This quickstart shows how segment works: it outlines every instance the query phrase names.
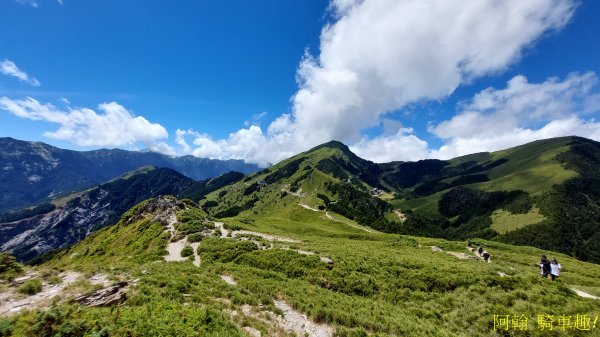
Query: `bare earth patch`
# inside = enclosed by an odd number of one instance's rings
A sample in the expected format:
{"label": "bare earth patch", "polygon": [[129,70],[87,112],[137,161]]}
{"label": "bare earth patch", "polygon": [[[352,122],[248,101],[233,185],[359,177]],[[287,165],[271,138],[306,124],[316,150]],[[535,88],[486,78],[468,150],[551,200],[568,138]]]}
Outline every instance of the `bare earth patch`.
{"label": "bare earth patch", "polygon": [[242,230],[238,231],[233,231],[232,233],[232,237],[235,237],[241,235],[252,235],[260,237],[269,241],[277,241],[295,243],[300,241],[289,238],[283,237],[267,234],[257,232]]}
{"label": "bare earth patch", "polygon": [[320,212],[321,211],[317,209],[309,206],[305,204],[301,203],[298,204],[298,205],[306,209],[316,212]]}
{"label": "bare earth patch", "polygon": [[164,258],[165,261],[185,261],[189,258],[185,257],[181,257],[181,250],[185,247],[187,243],[187,240],[188,239],[184,238],[176,242],[170,242],[167,247],[167,251],[168,253]]}
{"label": "bare earth patch", "polygon": [[283,301],[277,300],[273,302],[277,308],[283,311],[284,315],[283,317],[277,315],[277,321],[286,331],[295,333],[299,336],[304,336],[306,335],[316,337],[328,337],[333,335],[333,327],[323,324],[317,324],[308,319],[306,315],[295,310]]}
{"label": "bare earth patch", "polygon": [[[73,271],[67,271],[59,275],[61,282],[57,284],[53,284],[43,283],[42,291],[36,294],[28,296],[18,293],[16,287],[8,289],[8,290],[0,294],[0,315],[9,315],[17,313],[22,310],[47,307],[51,304],[54,297],[61,294],[66,287],[76,282],[83,275]],[[89,280],[92,284],[99,284],[104,285],[108,283],[107,276],[103,274],[98,274],[91,277]]]}
{"label": "bare earth patch", "polygon": [[237,283],[231,276],[227,275],[220,275],[221,279],[227,283],[227,284],[235,286],[237,285]]}
{"label": "bare earth patch", "polygon": [[600,300],[600,297],[598,297],[588,293],[575,288],[571,288],[577,295],[584,298],[588,298],[596,300]]}

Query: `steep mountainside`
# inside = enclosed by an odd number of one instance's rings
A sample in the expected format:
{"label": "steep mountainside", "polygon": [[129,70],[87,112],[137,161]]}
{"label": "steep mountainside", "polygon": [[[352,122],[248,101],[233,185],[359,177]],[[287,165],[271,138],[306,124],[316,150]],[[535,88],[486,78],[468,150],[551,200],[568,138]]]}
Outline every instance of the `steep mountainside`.
{"label": "steep mountainside", "polygon": [[136,204],[146,199],[162,195],[176,195],[196,184],[193,180],[171,169],[159,169],[147,168],[132,173],[89,190],[51,201],[55,204],[47,204],[40,206],[38,214],[15,214],[5,215],[4,219],[0,218],[0,250],[9,252],[23,262],[54,249],[60,248],[77,242],[99,229],[116,222],[124,212]]}
{"label": "steep mountainside", "polygon": [[0,138],[0,212],[29,206],[43,201],[53,196],[67,193],[103,183],[133,170],[146,166],[171,168],[195,180],[211,178],[232,171],[250,173],[259,170],[255,165],[247,164],[239,160],[229,160],[225,161],[206,159],[189,156],[175,158],[152,152],[135,152],[116,149],[81,152],[61,149],[39,142],[28,142],[7,138]]}
{"label": "steep mountainside", "polygon": [[[600,262],[594,237],[598,231],[600,200],[598,193],[600,146],[598,142],[576,137],[566,137],[539,141],[494,153],[480,153],[447,161],[431,160],[377,164],[358,158],[342,143],[330,142],[300,154],[248,177],[243,181],[209,194],[202,203],[216,218],[263,213],[270,214],[290,202],[300,203],[340,215],[380,231],[455,239],[479,238],[499,240],[559,250],[585,260]],[[531,234],[540,231],[536,239],[531,239]]]}

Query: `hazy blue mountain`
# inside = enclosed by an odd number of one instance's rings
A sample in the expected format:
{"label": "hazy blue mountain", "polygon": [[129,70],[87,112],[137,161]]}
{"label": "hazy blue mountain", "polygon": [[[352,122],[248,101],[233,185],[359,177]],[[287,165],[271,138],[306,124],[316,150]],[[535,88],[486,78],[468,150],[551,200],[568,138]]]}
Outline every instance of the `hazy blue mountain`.
{"label": "hazy blue mountain", "polygon": [[41,142],[31,142],[16,140],[12,138],[0,138],[0,211],[22,208],[44,201],[51,197],[97,185],[144,166],[171,168],[192,179],[199,180],[215,177],[230,171],[249,173],[259,170],[256,165],[247,164],[240,160],[214,160],[189,156],[173,157],[151,152],[138,152],[115,149],[104,149],[84,152],[60,149]]}

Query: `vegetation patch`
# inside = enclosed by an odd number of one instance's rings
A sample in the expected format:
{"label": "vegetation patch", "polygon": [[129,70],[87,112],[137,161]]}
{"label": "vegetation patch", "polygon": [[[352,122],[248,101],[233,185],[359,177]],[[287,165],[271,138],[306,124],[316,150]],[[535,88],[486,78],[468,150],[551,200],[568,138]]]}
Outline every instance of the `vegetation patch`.
{"label": "vegetation patch", "polygon": [[493,212],[491,216],[492,221],[491,228],[500,234],[504,234],[510,231],[529,225],[535,224],[544,221],[546,218],[540,213],[539,208],[534,207],[529,213],[521,214],[514,214],[506,210],[501,209]]}

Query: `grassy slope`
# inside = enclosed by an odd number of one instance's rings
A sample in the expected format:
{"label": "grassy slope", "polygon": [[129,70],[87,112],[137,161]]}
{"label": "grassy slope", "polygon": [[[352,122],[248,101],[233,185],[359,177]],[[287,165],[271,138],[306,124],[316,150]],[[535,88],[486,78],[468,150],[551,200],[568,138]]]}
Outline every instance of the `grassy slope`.
{"label": "grassy slope", "polygon": [[548,189],[548,187],[562,182],[578,175],[575,171],[564,169],[558,161],[553,159],[559,154],[566,151],[569,147],[567,144],[572,138],[566,137],[540,141],[502,151],[492,153],[493,159],[508,159],[507,162],[489,171],[490,181],[478,184],[473,184],[473,188],[478,188],[484,190],[510,190],[521,189],[533,195],[536,195]]}
{"label": "grassy slope", "polygon": [[[244,336],[241,326],[253,326],[265,335],[274,333],[271,327],[251,317],[231,318],[222,310],[240,310],[243,304],[275,311],[272,300],[283,299],[312,319],[334,325],[339,336],[367,334],[381,336],[401,335],[420,336],[496,336],[493,327],[493,314],[523,314],[530,318],[530,336],[545,336],[544,331],[537,330],[537,315],[545,313],[558,315],[595,314],[600,310],[600,302],[578,297],[569,288],[574,285],[584,290],[600,295],[600,266],[577,261],[561,254],[491,242],[482,242],[492,255],[493,264],[472,260],[461,260],[444,252],[432,252],[429,246],[438,246],[447,251],[465,252],[464,243],[379,233],[369,233],[342,223],[328,220],[322,212],[313,212],[297,205],[301,202],[311,205],[311,198],[289,195],[259,212],[248,211],[224,221],[230,226],[295,238],[299,243],[277,243],[275,249],[245,253],[227,262],[202,254],[202,265],[198,269],[189,262],[159,262],[166,242],[160,226],[143,219],[127,225],[118,225],[101,230],[41,268],[76,269],[87,272],[104,272],[122,277],[139,278],[139,285],[119,311],[108,308],[81,308],[76,305],[62,304],[52,310],[65,322],[78,327],[90,334],[105,328],[111,335],[152,336],[168,335],[205,336]],[[558,283],[540,279],[537,261],[540,253],[558,258],[565,271]],[[14,336],[25,336],[46,316],[32,312],[21,314],[13,324]],[[303,249],[331,258],[335,263],[330,267],[315,256],[306,256],[282,248]],[[224,239],[206,239],[201,245],[226,248]],[[229,274],[239,283],[234,288],[220,280],[219,274]],[[574,330],[556,335],[578,335]],[[507,273],[510,277],[500,277],[497,272]]]}
{"label": "grassy slope", "polygon": [[[451,166],[456,166],[462,163],[472,161],[483,163],[495,160],[505,159],[506,162],[488,171],[489,182],[469,184],[464,186],[469,188],[487,191],[518,190],[523,190],[534,196],[548,190],[550,186],[560,183],[578,175],[575,171],[566,169],[556,160],[552,159],[569,148],[568,143],[572,140],[571,136],[539,141],[509,149],[490,153],[478,153],[456,158],[449,161]],[[410,209],[428,214],[438,214],[438,203],[442,195],[449,191],[445,190],[424,197],[409,199],[393,200],[389,202],[395,207],[402,209]],[[513,216],[503,217],[499,220],[491,218],[497,222],[501,221],[502,225],[496,227],[502,230],[508,229],[512,230],[544,220],[530,213],[528,217],[524,222],[521,216]],[[451,178],[443,181],[448,183],[457,178]]]}
{"label": "grassy slope", "polygon": [[535,224],[547,219],[539,212],[539,208],[533,206],[532,210],[527,213],[523,214],[513,214],[507,211],[503,210],[498,210],[493,212],[491,216],[492,220],[491,228],[501,234],[529,225]]}

